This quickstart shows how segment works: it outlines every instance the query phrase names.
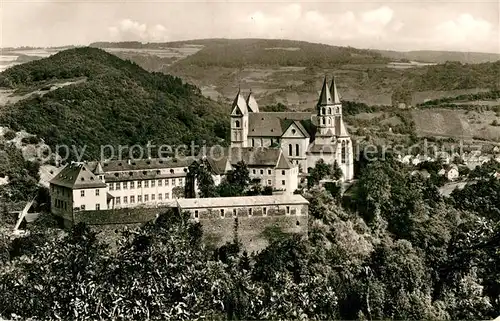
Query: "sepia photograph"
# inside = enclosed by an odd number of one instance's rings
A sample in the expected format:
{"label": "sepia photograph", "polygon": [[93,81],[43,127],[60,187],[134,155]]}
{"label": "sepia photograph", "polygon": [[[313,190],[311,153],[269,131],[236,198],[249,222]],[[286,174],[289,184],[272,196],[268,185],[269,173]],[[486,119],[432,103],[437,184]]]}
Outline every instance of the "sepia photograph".
{"label": "sepia photograph", "polygon": [[294,1],[188,0],[0,0],[0,321],[49,320],[500,320],[500,3],[496,0],[298,0]]}

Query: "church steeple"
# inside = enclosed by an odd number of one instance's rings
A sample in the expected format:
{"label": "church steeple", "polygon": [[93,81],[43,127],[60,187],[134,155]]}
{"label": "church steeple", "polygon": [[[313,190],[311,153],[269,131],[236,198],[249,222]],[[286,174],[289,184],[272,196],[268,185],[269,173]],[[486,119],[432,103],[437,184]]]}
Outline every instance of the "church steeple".
{"label": "church steeple", "polygon": [[234,100],[232,105],[231,120],[231,147],[246,147],[248,138],[248,119],[249,109],[246,101],[241,94],[240,88]]}
{"label": "church steeple", "polygon": [[251,90],[246,101],[248,108],[249,112],[257,113],[259,112],[259,108],[256,100]]}
{"label": "church steeple", "polygon": [[328,87],[327,79],[325,75],[322,86],[321,92],[318,100],[317,107],[317,130],[316,137],[324,137],[325,142],[328,142],[334,135],[335,130],[334,117],[334,106],[330,90]]}
{"label": "church steeple", "polygon": [[330,93],[334,104],[341,104],[340,98],[336,85],[335,78],[333,75],[330,87]]}
{"label": "church steeple", "polygon": [[325,106],[331,104],[332,104],[332,100],[330,91],[328,88],[327,83],[327,79],[325,75],[321,91],[318,102],[317,106]]}
{"label": "church steeple", "polygon": [[241,94],[241,92],[240,87],[236,96],[232,104],[232,115],[243,115],[248,113],[247,103]]}

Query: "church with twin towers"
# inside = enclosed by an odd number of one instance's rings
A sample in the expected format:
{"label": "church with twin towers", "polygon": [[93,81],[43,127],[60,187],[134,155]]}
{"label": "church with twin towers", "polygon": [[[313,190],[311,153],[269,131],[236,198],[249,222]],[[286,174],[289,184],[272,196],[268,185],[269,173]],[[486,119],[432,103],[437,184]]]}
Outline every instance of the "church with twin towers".
{"label": "church with twin towers", "polygon": [[232,104],[231,119],[231,149],[238,148],[247,151],[267,149],[281,149],[281,153],[274,153],[275,157],[285,158],[287,163],[298,169],[297,173],[304,175],[321,159],[328,164],[337,163],[342,170],[343,175],[342,180],[348,181],[353,179],[353,148],[351,139],[343,120],[342,113],[342,105],[334,77],[329,85],[325,75],[314,113],[302,112],[260,112],[257,101],[251,92],[245,98],[239,90]]}

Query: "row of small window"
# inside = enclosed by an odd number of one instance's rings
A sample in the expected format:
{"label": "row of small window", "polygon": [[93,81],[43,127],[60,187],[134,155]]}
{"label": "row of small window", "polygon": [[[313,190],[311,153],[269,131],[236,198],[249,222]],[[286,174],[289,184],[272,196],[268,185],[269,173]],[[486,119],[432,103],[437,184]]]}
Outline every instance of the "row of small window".
{"label": "row of small window", "polygon": [[67,208],[67,203],[68,202],[57,199],[55,199],[54,204],[55,207],[58,208],[66,210]]}
{"label": "row of small window", "polygon": [[[134,195],[129,197],[125,196],[123,197],[115,197],[114,200],[116,205],[121,204],[122,199],[123,200],[123,204],[128,204],[130,200],[130,204],[132,204],[136,203],[136,199]],[[152,194],[150,195],[144,195],[144,202],[148,202],[150,201],[149,196],[151,196],[151,201],[155,201],[156,199],[156,194]],[[142,195],[138,195],[137,198],[137,203],[142,203],[143,199]],[[165,193],[164,196],[165,196],[165,200],[170,199],[170,193]],[[163,194],[158,194],[158,200],[161,201],[163,200]]]}
{"label": "row of small window", "polygon": [[[137,181],[136,185],[134,181],[129,181],[131,182],[124,182],[110,183],[108,184],[109,190],[132,189],[137,188],[135,187],[140,188],[142,187],[142,181]],[[159,186],[160,187],[164,185],[165,186],[169,186],[170,184],[170,179],[166,179],[164,180],[145,180],[144,183],[144,188]],[[183,183],[183,178],[178,178],[177,181],[174,177],[172,180],[172,186],[176,186],[176,181],[181,187]]]}
{"label": "row of small window", "polygon": [[[300,156],[300,148],[299,144],[295,144],[295,156]],[[293,146],[294,145],[290,144],[288,146],[288,154],[289,156],[293,156]]]}
{"label": "row of small window", "polygon": [[[270,146],[272,146],[276,144],[279,144],[279,139],[274,140],[276,139],[271,138],[270,141]],[[256,147],[256,141],[253,137],[251,140],[251,147]],[[259,145],[262,146],[264,146],[264,141],[261,141]],[[257,138],[257,142],[259,141]]]}
{"label": "row of small window", "polygon": [[[321,114],[323,115],[328,114],[332,114],[333,109],[330,106],[327,110],[324,106],[321,110]],[[340,112],[340,111],[339,107],[336,107],[335,112],[337,114],[341,113]]]}
{"label": "row of small window", "polygon": [[[81,197],[85,197],[86,193],[85,193],[86,191],[85,190],[81,190],[80,193]],[[100,191],[99,189],[95,189],[95,196],[99,196],[100,195]]]}
{"label": "row of small window", "polygon": [[[272,170],[270,169],[267,170],[267,175],[272,175]],[[258,170],[254,169],[252,170],[252,174],[256,175]],[[264,175],[264,170],[262,169],[260,169],[260,175]],[[282,175],[286,175],[286,171],[284,170],[282,170],[281,173]]]}
{"label": "row of small window", "polygon": [[[262,212],[263,216],[267,216],[268,212],[268,211],[267,207],[263,207],[262,210]],[[225,217],[225,211],[224,209],[220,209],[219,211],[221,219]],[[253,208],[248,208],[247,211],[248,216],[253,216]],[[233,217],[237,217],[237,209],[233,209],[232,211],[232,215]],[[197,210],[194,211],[194,216],[195,218],[199,218],[199,211]],[[290,206],[286,206],[286,214],[290,214]]]}

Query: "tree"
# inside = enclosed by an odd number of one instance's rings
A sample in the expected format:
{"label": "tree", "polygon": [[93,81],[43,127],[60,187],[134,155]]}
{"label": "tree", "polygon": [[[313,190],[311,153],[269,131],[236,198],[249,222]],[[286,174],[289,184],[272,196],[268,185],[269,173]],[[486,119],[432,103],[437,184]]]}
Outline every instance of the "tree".
{"label": "tree", "polygon": [[185,196],[184,192],[185,192],[184,188],[181,187],[181,186],[177,186],[172,189],[172,196],[175,198],[184,198]]}
{"label": "tree", "polygon": [[308,185],[309,188],[315,185],[318,185],[321,179],[324,179],[328,177],[332,174],[332,167],[329,165],[325,163],[323,159],[321,159],[316,162],[315,167],[311,170],[309,171],[308,182],[307,181]]}
{"label": "tree", "polygon": [[242,196],[245,192],[250,184],[250,180],[249,171],[246,164],[242,161],[235,164],[233,169],[227,173],[225,177],[217,188],[218,193],[221,197]]}
{"label": "tree", "polygon": [[196,182],[200,191],[199,197],[204,198],[212,197],[216,197],[217,193],[212,175],[210,171],[210,165],[206,159],[201,161],[194,161],[188,168],[188,173],[186,178],[185,193],[186,197],[193,198],[195,197],[195,182]]}
{"label": "tree", "polygon": [[332,166],[331,175],[334,180],[339,180],[343,175],[343,173],[339,165],[338,164],[337,160],[335,160],[333,165]]}

